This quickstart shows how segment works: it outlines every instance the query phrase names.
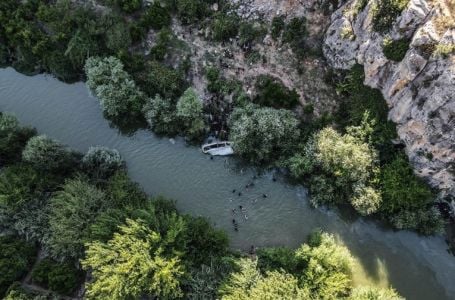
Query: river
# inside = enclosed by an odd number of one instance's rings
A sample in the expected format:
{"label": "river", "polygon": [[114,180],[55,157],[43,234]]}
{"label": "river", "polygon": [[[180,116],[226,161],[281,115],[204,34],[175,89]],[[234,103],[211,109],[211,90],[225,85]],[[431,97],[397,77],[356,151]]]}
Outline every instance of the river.
{"label": "river", "polygon": [[[304,187],[290,185],[283,179],[270,173],[259,175],[254,179],[255,169],[238,167],[234,158],[216,158],[211,160],[196,147],[189,147],[180,139],[172,140],[157,137],[149,131],[141,130],[130,136],[124,136],[104,119],[97,100],[92,97],[83,83],[65,84],[49,76],[41,75],[29,77],[18,73],[11,68],[0,69],[0,110],[15,114],[22,123],[36,127],[38,131],[58,140],[77,150],[86,151],[89,146],[100,145],[118,149],[127,163],[129,175],[151,195],[163,194],[176,200],[179,211],[209,218],[214,225],[227,231],[233,248],[246,250],[251,246],[285,246],[296,247],[304,241],[309,233],[318,228],[332,233],[351,250],[356,259],[354,284],[373,284],[385,287],[391,285],[408,299],[455,299],[455,257],[449,254],[443,237],[422,237],[407,231],[398,232],[379,226],[373,221],[353,216],[343,217],[334,210],[312,209],[307,200],[307,192]],[[245,206],[247,218],[239,213],[233,216],[232,207]],[[239,222],[239,231],[235,232],[232,226],[233,217]],[[241,190],[242,196],[232,193],[233,189]],[[255,185],[248,189],[244,187],[253,180]]]}

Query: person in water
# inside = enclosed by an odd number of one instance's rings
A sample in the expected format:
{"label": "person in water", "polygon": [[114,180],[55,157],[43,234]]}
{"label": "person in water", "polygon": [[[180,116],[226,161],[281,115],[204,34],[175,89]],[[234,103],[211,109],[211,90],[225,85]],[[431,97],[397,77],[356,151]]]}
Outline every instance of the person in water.
{"label": "person in water", "polygon": [[239,198],[242,194],[240,191],[238,194]]}
{"label": "person in water", "polygon": [[267,198],[268,197],[267,194],[263,194],[263,198]]}

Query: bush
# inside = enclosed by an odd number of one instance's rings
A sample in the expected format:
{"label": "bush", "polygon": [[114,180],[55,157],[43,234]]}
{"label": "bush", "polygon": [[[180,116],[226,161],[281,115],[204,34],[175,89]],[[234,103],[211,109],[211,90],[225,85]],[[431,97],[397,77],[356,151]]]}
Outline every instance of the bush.
{"label": "bush", "polygon": [[240,24],[239,31],[239,45],[243,47],[249,47],[253,45],[256,41],[261,41],[268,31],[260,24],[248,22],[243,22]]}
{"label": "bush", "polygon": [[213,40],[220,42],[223,41],[227,41],[231,38],[233,38],[237,36],[239,28],[238,24],[239,22],[239,18],[235,16],[220,14],[213,20],[211,25],[212,35]]}
{"label": "bush", "polygon": [[299,18],[295,18],[291,19],[289,23],[286,26],[283,33],[282,39],[284,43],[289,43],[291,48],[297,56],[302,57],[306,54],[306,45],[305,40],[307,36],[306,23],[306,19],[303,17]]}
{"label": "bush", "polygon": [[202,101],[193,89],[189,87],[179,99],[176,106],[176,112],[177,116],[182,123],[183,131],[186,137],[192,140],[200,139],[204,133],[205,127],[203,112],[203,106]]}
{"label": "bush", "polygon": [[348,300],[404,300],[404,298],[399,295],[394,289],[390,288],[386,289],[382,289],[375,287],[357,287],[353,289],[353,290]]}
{"label": "bush", "polygon": [[125,171],[119,171],[110,178],[106,188],[106,193],[111,207],[119,208],[132,207],[144,207],[147,202],[147,196],[141,187],[135,182],[130,179]]}
{"label": "bush", "polygon": [[53,291],[65,295],[69,295],[73,293],[80,284],[81,276],[81,272],[72,265],[68,263],[59,263],[49,259],[44,259],[35,266],[32,272],[32,277],[33,281],[48,288]]}
{"label": "bush", "polygon": [[373,11],[373,28],[375,31],[383,33],[389,31],[395,21],[402,11],[407,7],[409,0],[379,0],[373,8],[372,13]]}
{"label": "bush", "polygon": [[111,176],[117,171],[124,167],[124,163],[118,151],[114,149],[110,149],[105,147],[90,147],[88,151],[82,159],[82,165],[87,174],[96,179],[106,179]]}
{"label": "bush", "polygon": [[392,60],[398,62],[402,61],[406,54],[409,48],[409,43],[410,43],[409,39],[403,38],[402,39],[396,40],[386,40],[384,41],[383,50],[384,55],[390,60]]}
{"label": "bush", "polygon": [[236,108],[233,112],[229,121],[231,129],[230,138],[233,143],[234,151],[252,163],[264,163],[269,164],[281,157],[286,156],[295,145],[299,136],[298,121],[290,111],[284,110],[278,110],[271,108],[258,108],[251,104],[243,108]]}
{"label": "bush", "polygon": [[192,24],[203,19],[208,16],[208,6],[205,1],[201,0],[176,0],[176,5],[177,13],[180,19],[184,25]]}
{"label": "bush", "polygon": [[285,16],[279,15],[281,16],[276,16],[272,19],[271,30],[271,35],[274,40],[277,40],[281,35],[281,34],[285,27]]}
{"label": "bush", "polygon": [[259,104],[259,105],[271,107],[279,109],[280,108],[293,109],[299,102],[300,97],[295,90],[290,90],[282,84],[279,80],[269,76],[259,76],[256,82],[256,88],[258,92],[257,96],[254,98],[254,102]]}
{"label": "bush", "polygon": [[159,30],[163,28],[163,27],[167,27],[171,25],[171,20],[172,22],[171,16],[167,7],[162,6],[159,1],[155,1],[147,8],[141,17],[140,22],[141,26],[147,28],[151,28],[155,30]]}
{"label": "bush", "polygon": [[168,67],[155,61],[149,61],[146,66],[146,70],[142,81],[141,82],[141,86],[145,92],[149,95],[156,96],[154,95],[158,94],[164,98],[167,99],[177,100],[186,89],[187,85],[184,79],[184,74],[178,70]]}
{"label": "bush", "polygon": [[275,248],[264,248],[257,251],[258,262],[258,266],[262,273],[264,273],[268,271],[279,270],[281,269],[289,273],[296,275],[300,275],[299,272],[301,272],[303,268],[299,263],[295,256],[294,251],[288,248],[280,247]]}
{"label": "bush", "polygon": [[114,57],[102,58],[92,57],[86,60],[85,68],[87,79],[87,85],[99,99],[103,110],[106,116],[111,118],[118,119],[123,116],[132,117],[140,115],[141,110],[145,100],[145,95],[139,90],[129,74],[124,71],[124,67],[120,60]]}
{"label": "bush", "polygon": [[149,99],[145,105],[143,109],[146,121],[154,132],[158,134],[168,135],[171,136],[176,135],[179,131],[179,124],[178,119],[176,115],[176,109],[175,105],[172,101],[168,99],[164,99],[158,94],[154,97]]}
{"label": "bush", "polygon": [[22,278],[35,260],[36,251],[36,247],[12,236],[0,236],[0,295],[2,298],[8,288],[13,282]]}
{"label": "bush", "polygon": [[432,202],[434,196],[428,185],[424,183],[422,179],[418,178],[409,164],[404,154],[399,154],[389,163],[382,168],[380,178],[382,195],[384,200],[381,209],[386,215],[392,215],[402,210],[407,210],[411,211],[422,207]]}
{"label": "bush", "polygon": [[119,8],[123,11],[127,13],[131,13],[137,10],[141,7],[142,1],[140,0],[105,0],[105,1],[108,5],[115,6]]}
{"label": "bush", "polygon": [[83,256],[83,244],[87,229],[102,209],[107,207],[106,198],[105,193],[83,180],[77,178],[69,181],[63,186],[63,190],[55,194],[50,201],[50,209],[49,226],[50,236],[46,243],[52,257],[59,260],[64,259],[77,259]]}
{"label": "bush", "polygon": [[31,128],[25,127],[20,127],[17,120],[14,116],[4,113],[0,113],[0,166],[9,164],[17,162],[21,160],[21,155],[24,148],[28,140],[36,134],[36,130]]}
{"label": "bush", "polygon": [[46,172],[67,172],[72,170],[75,166],[77,162],[75,154],[58,142],[44,135],[36,136],[29,139],[22,153],[22,157],[23,161],[28,163],[35,167],[38,170]]}
{"label": "bush", "polygon": [[355,208],[357,212],[364,216],[369,215],[376,212],[379,208],[381,204],[382,200],[381,194],[377,190],[370,186],[359,185],[355,187],[353,196],[351,200],[351,205]]}

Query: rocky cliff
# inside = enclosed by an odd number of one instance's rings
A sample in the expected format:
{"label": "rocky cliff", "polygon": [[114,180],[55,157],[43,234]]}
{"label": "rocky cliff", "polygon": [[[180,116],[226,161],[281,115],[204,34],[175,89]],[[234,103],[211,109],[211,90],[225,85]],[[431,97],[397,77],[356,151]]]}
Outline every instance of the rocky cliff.
{"label": "rocky cliff", "polygon": [[[439,188],[442,196],[455,196],[455,40],[455,0],[411,0],[391,25],[390,29],[386,34],[373,31],[373,17],[376,9],[374,1],[351,0],[343,4],[331,15],[331,24],[327,30],[323,47],[325,57],[333,68],[346,69],[357,63],[364,65],[366,79],[365,84],[381,90],[390,108],[389,118],[396,123],[400,139],[406,146],[406,151],[417,173],[432,185]],[[409,48],[400,62],[392,61],[384,55],[384,44],[394,40],[409,41]]]}

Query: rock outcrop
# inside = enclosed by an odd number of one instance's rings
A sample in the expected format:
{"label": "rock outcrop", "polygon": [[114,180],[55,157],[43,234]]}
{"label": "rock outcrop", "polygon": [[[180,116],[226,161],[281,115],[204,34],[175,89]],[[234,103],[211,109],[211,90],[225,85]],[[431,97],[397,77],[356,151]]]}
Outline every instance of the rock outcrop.
{"label": "rock outcrop", "polygon": [[[357,63],[363,64],[365,72],[365,84],[381,91],[390,107],[389,118],[396,123],[399,137],[406,146],[406,151],[418,175],[424,178],[433,186],[441,190],[441,196],[455,197],[455,50],[455,3],[450,0],[410,0],[407,6],[393,24],[390,31],[384,35],[373,30],[372,4],[371,0],[361,11],[356,10],[358,0],[351,0],[344,4],[332,15],[331,24],[326,33],[323,49],[326,58],[332,67],[340,69],[348,69]],[[398,62],[387,59],[383,52],[383,45],[386,39],[397,40],[403,38],[410,40],[409,48],[403,60]]]}

